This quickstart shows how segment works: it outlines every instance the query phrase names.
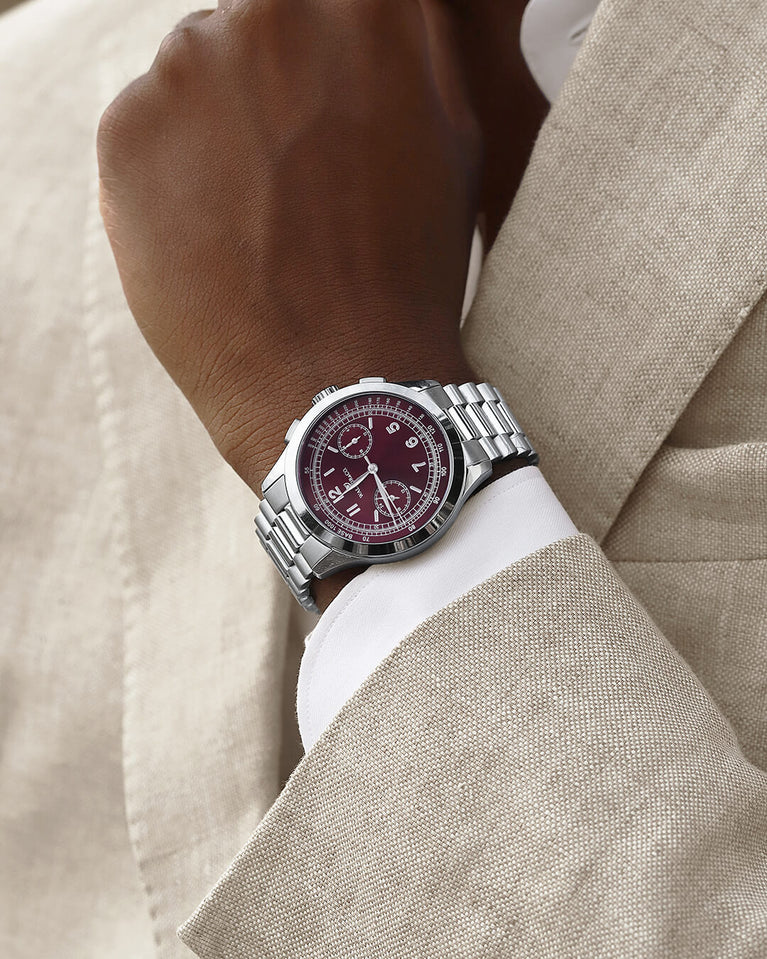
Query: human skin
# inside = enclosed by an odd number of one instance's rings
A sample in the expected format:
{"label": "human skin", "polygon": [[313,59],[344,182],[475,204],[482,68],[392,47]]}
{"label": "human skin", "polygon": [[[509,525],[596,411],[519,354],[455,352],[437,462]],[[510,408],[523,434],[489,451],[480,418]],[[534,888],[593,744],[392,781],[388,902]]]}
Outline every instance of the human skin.
{"label": "human skin", "polygon": [[528,0],[451,0],[450,7],[453,17],[457,53],[461,61],[470,99],[482,132],[484,146],[479,205],[483,221],[486,249],[491,246],[506,216],[523,175],[537,134],[549,108],[549,103],[535,82],[521,54],[519,41],[521,20]]}
{"label": "human skin", "polygon": [[[222,456],[255,492],[282,450],[286,427],[307,408],[312,395],[330,383],[344,385],[366,375],[459,382],[476,379],[460,347],[459,320],[468,253],[481,190],[481,131],[471,102],[452,14],[434,0],[357,0],[352,4],[298,0],[235,0],[212,11],[190,15],[164,40],[149,71],[129,85],[104,112],[98,134],[101,210],[129,306],[147,342],[196,411]],[[348,570],[314,585],[321,611],[359,570]]]}

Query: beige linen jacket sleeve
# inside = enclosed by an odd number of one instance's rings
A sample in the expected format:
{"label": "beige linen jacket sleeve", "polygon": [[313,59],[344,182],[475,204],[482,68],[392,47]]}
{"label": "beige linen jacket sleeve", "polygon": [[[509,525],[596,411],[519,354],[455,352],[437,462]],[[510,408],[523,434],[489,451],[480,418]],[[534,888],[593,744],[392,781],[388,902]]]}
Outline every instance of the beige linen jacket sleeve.
{"label": "beige linen jacket sleeve", "polygon": [[[765,284],[767,10],[738,4],[604,1],[568,82],[543,130],[524,183],[488,263],[464,342],[485,378],[502,386],[541,450],[543,470],[584,534],[565,540],[503,570],[418,626],[362,685],[300,764],[239,855],[180,934],[202,959],[245,957],[405,957],[767,956],[767,637],[764,630],[767,459],[765,309],[760,301]],[[703,379],[748,316],[743,340],[703,386]],[[595,541],[599,539],[637,595],[633,595]]]}
{"label": "beige linen jacket sleeve", "polygon": [[148,350],[127,310],[98,212],[94,131],[101,111],[121,87],[147,67],[162,37],[190,7],[179,0],[32,0],[0,21],[2,220],[11,269],[1,277],[7,371],[0,381],[5,551],[0,579],[3,697],[0,767],[0,952],[11,959],[183,959],[191,948],[205,959],[469,959],[619,957],[761,957],[767,954],[767,299],[767,8],[737,0],[603,0],[571,74],[538,138],[524,182],[486,265],[463,342],[478,373],[502,388],[538,447],[545,476],[583,533],[536,553],[476,587],[413,631],[354,694],[309,753],[302,757],[295,719],[295,685],[303,633],[309,629],[252,535],[254,496],[221,460],[193,413]]}

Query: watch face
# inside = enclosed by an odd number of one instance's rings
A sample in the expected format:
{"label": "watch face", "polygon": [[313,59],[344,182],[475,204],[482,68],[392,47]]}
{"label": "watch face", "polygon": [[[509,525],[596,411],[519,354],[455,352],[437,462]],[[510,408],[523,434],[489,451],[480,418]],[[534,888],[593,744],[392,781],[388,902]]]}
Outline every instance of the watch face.
{"label": "watch face", "polygon": [[306,504],[322,526],[345,539],[359,544],[383,544],[409,537],[432,521],[446,500],[453,476],[453,458],[450,441],[440,423],[424,408],[404,397],[372,392],[351,397],[328,410],[305,437],[298,455],[298,483]]}

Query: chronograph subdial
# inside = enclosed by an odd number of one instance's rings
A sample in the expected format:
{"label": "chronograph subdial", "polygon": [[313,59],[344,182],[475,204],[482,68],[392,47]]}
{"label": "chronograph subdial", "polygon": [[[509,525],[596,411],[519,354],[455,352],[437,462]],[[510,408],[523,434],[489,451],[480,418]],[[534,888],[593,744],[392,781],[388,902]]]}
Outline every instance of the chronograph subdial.
{"label": "chronograph subdial", "polygon": [[352,423],[342,429],[337,438],[338,450],[346,456],[352,459],[361,459],[371,450],[373,440],[370,430],[360,423]]}
{"label": "chronograph subdial", "polygon": [[[386,480],[382,483],[387,495],[393,506],[395,511],[394,518],[397,518],[397,513],[402,514],[406,513],[411,503],[411,497],[410,492],[405,484],[395,479]],[[374,495],[374,503],[376,511],[383,512],[387,517],[391,515],[385,500],[380,490],[377,490]]]}

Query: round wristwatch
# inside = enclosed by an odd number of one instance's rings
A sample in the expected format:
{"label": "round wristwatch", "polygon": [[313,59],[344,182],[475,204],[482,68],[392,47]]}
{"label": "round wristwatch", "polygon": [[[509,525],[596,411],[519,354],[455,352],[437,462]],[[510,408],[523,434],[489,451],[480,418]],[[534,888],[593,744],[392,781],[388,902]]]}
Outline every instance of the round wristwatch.
{"label": "round wristwatch", "polygon": [[539,458],[500,393],[488,383],[443,386],[435,381],[389,382],[383,377],[367,377],[348,387],[329,386],[314,396],[309,412],[292,423],[285,437],[286,447],[262,484],[262,500],[255,520],[257,535],[298,601],[308,610],[319,612],[311,592],[313,578],[323,579],[349,566],[390,562],[408,558],[431,546],[450,526],[468,497],[490,477],[494,463],[514,458],[534,465]]}

